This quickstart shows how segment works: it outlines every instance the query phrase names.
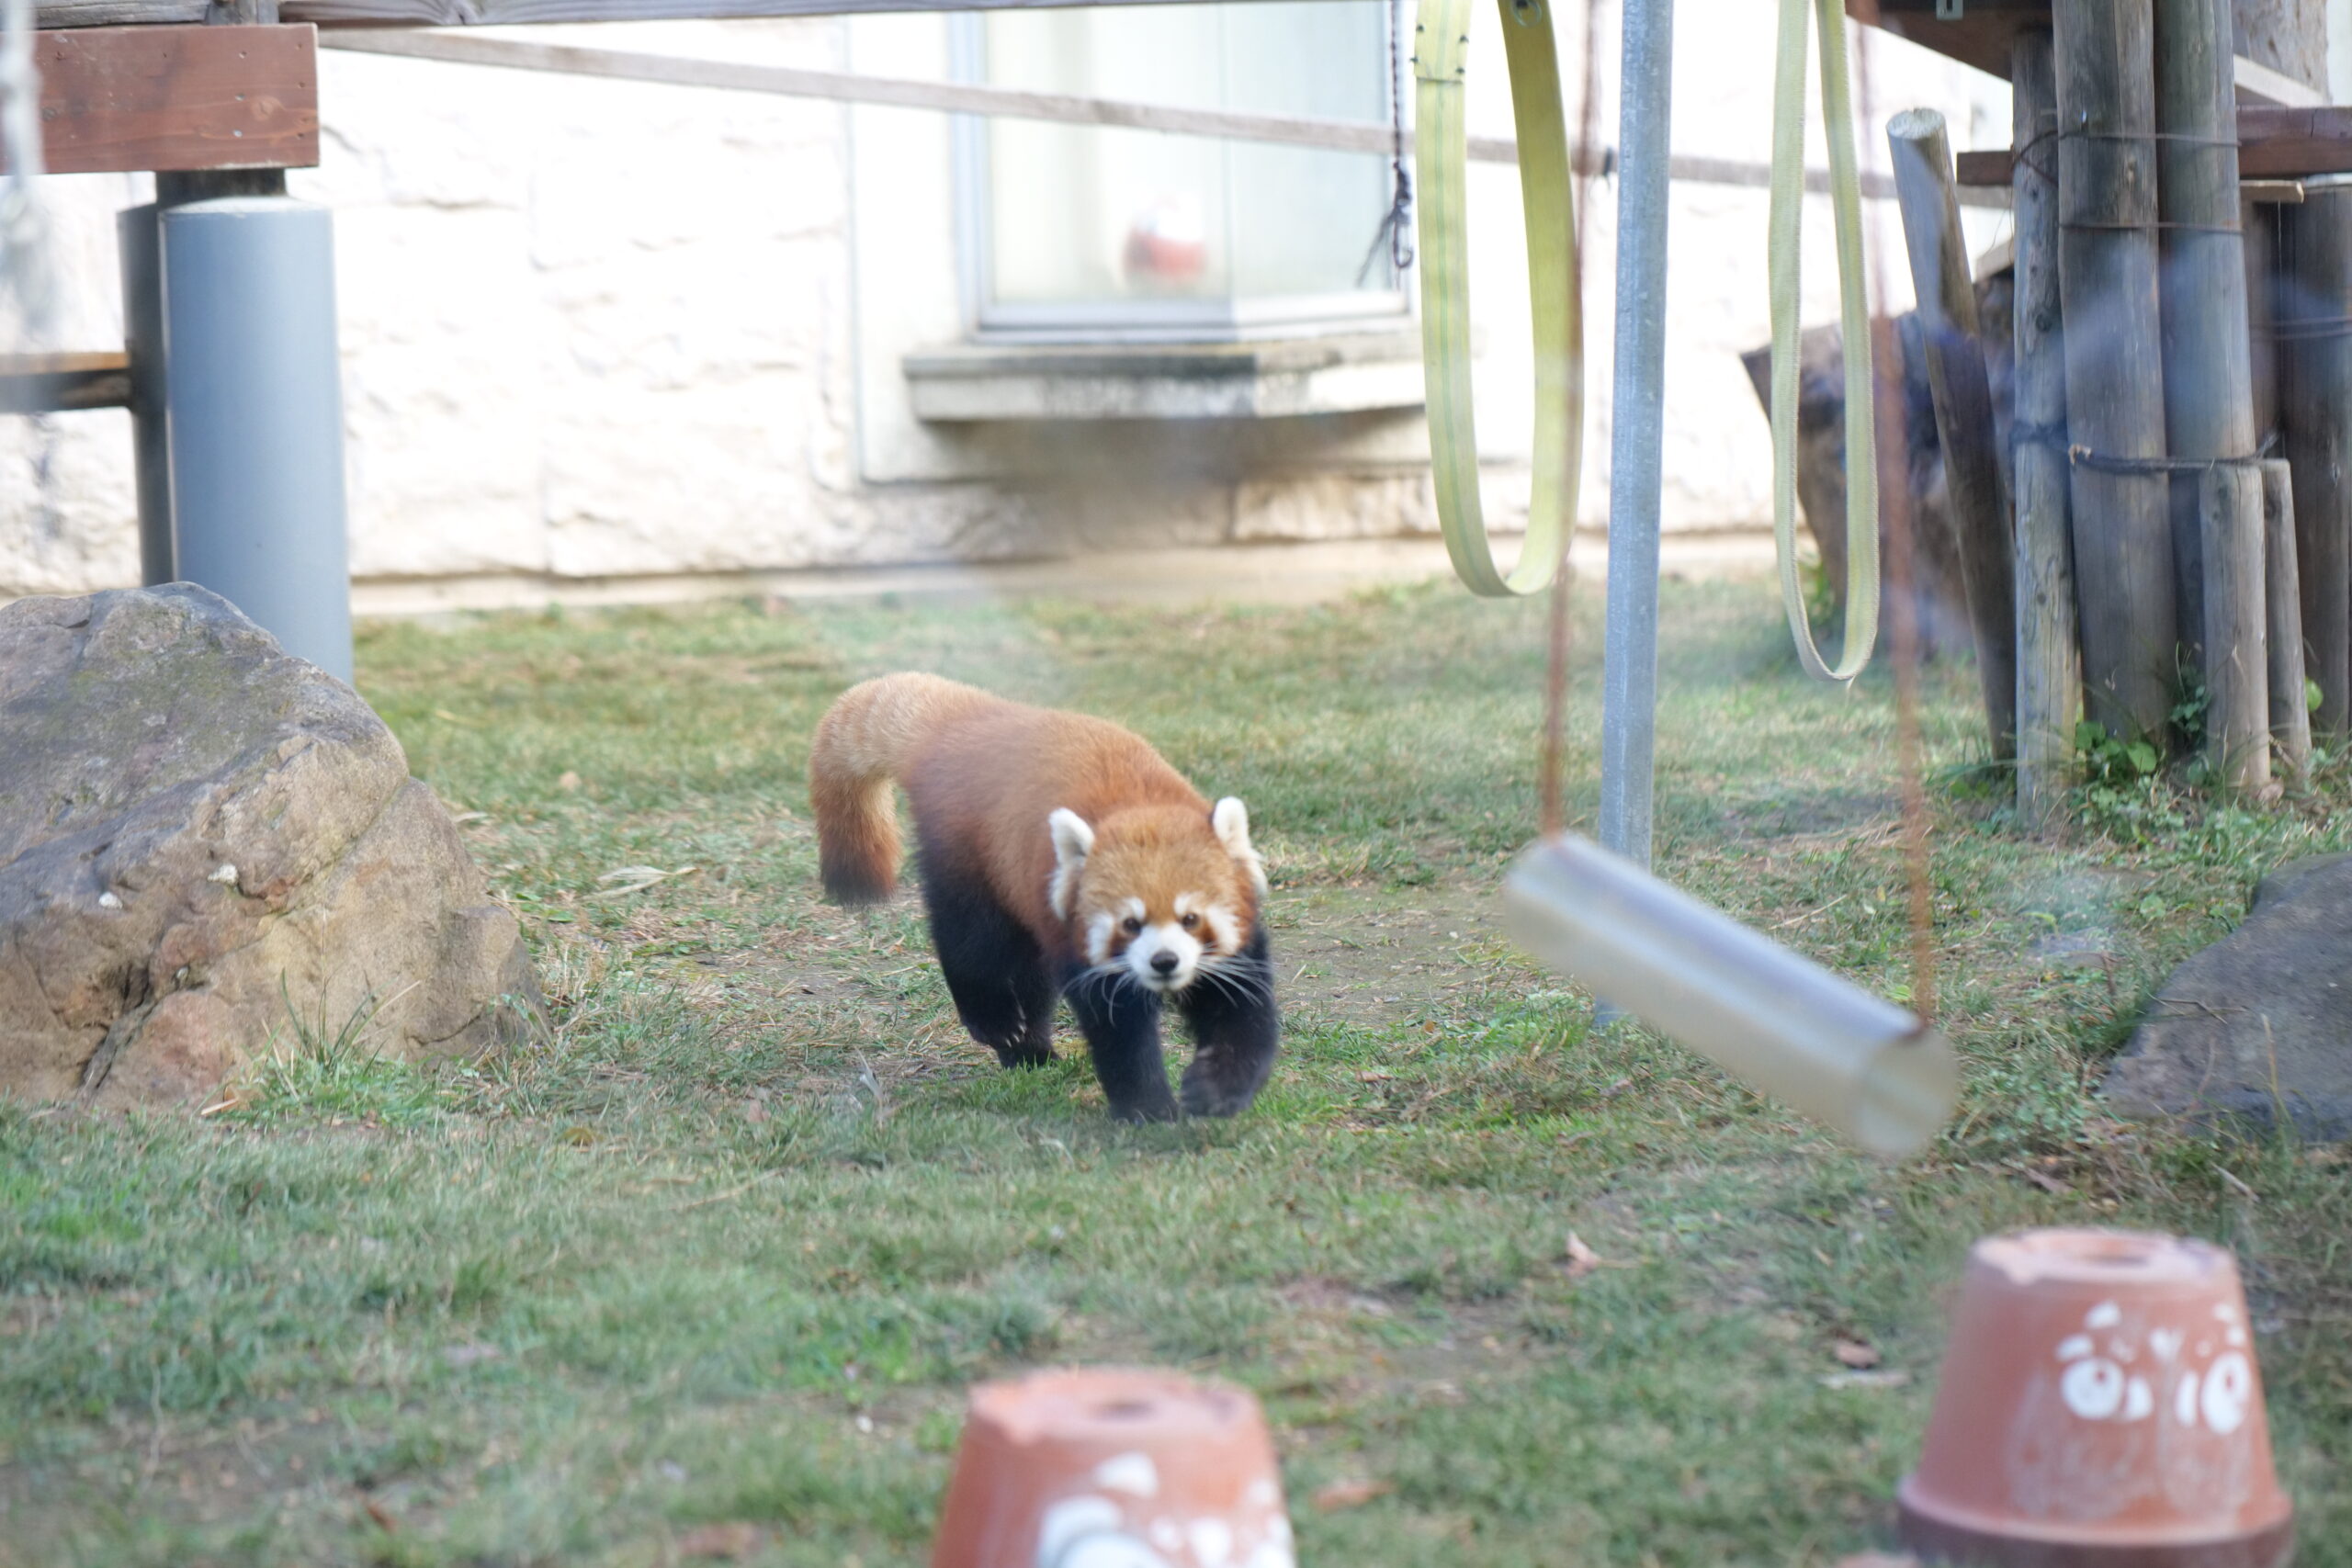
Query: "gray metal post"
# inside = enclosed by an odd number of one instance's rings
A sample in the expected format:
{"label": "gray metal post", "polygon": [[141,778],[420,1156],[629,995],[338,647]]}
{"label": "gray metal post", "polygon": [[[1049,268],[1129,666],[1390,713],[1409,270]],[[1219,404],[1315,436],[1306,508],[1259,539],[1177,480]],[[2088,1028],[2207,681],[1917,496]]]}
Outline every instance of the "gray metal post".
{"label": "gray metal post", "polygon": [[1600,835],[1602,845],[1645,867],[1650,864],[1662,451],[1672,7],[1671,0],[1627,0],[1623,15],[1615,339]]}
{"label": "gray metal post", "polygon": [[343,438],[330,212],[322,207],[267,196],[230,197],[170,208],[160,218],[169,444],[176,564],[179,576],[219,592],[277,637],[287,650],[348,682],[352,674]]}
{"label": "gray metal post", "polygon": [[143,582],[149,587],[175,580],[166,432],[163,314],[158,206],[151,204],[122,210],[117,217],[127,348],[129,354],[135,481]]}

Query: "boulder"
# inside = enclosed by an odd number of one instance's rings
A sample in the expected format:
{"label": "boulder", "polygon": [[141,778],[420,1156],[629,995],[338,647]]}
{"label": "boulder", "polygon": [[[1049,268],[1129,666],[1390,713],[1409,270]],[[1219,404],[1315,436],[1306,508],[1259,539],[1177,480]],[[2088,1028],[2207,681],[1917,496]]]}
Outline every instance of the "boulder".
{"label": "boulder", "polygon": [[447,811],[409,771],[398,740],[353,690],[290,655],[222,598],[188,583],[156,589],[21,600],[0,609],[0,1093],[39,1102],[74,1098],[101,1106],[186,1102],[215,1092],[269,1043],[355,1031],[357,1048],[401,1057],[472,1053],[535,1028],[541,1003],[515,919],[492,900]]}
{"label": "boulder", "polygon": [[2282,1108],[2304,1137],[2335,1140],[2352,1136],[2352,854],[2293,862],[2262,881],[2248,918],[2233,934],[2186,961],[2168,979],[2105,1080],[2109,1105],[2127,1114],[2210,1119],[2231,1114],[2271,1125]]}

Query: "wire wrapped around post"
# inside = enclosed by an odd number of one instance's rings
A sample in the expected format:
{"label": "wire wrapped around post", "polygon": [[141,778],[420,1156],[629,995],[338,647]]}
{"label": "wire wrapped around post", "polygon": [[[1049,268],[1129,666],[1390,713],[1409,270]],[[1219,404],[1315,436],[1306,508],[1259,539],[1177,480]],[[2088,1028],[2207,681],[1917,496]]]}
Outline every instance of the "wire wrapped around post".
{"label": "wire wrapped around post", "polygon": [[1416,151],[1420,180],[1418,207],[1427,409],[1441,528],[1455,571],[1473,592],[1487,598],[1528,594],[1548,587],[1562,566],[1580,480],[1584,365],[1576,220],[1570,186],[1571,167],[1549,0],[1499,0],[1515,122],[1527,238],[1534,356],[1534,447],[1528,522],[1518,562],[1507,576],[1495,563],[1483,515],[1471,372],[1466,206],[1466,63],[1471,0],[1421,0],[1415,30]]}

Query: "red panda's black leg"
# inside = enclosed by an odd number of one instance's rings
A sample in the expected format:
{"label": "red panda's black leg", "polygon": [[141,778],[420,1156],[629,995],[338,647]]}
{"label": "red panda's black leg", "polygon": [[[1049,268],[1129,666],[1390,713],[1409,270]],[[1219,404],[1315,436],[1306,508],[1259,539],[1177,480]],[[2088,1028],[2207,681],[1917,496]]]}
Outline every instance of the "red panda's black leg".
{"label": "red panda's black leg", "polygon": [[1160,1122],[1176,1120],[1179,1109],[1169,1089],[1160,1038],[1160,1004],[1157,997],[1117,976],[1080,970],[1066,991],[1085,1038],[1112,1116],[1118,1121]]}
{"label": "red panda's black leg", "polygon": [[977,1042],[992,1048],[1006,1067],[1040,1066],[1054,1059],[1052,1035],[1057,988],[1037,942],[1001,905],[981,880],[961,874],[939,856],[925,856],[923,891],[937,957],[959,1017]]}
{"label": "red panda's black leg", "polygon": [[1273,992],[1273,976],[1266,933],[1261,925],[1242,953],[1213,962],[1177,999],[1196,1042],[1195,1055],[1182,1077],[1182,1102],[1187,1115],[1230,1116],[1248,1108],[1269,1077],[1278,1046],[1279,1017]]}

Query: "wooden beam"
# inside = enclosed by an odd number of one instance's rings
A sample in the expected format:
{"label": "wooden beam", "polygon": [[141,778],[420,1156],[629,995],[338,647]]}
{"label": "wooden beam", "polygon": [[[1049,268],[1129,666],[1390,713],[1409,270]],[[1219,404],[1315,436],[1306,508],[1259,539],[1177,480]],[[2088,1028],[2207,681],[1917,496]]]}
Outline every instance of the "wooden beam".
{"label": "wooden beam", "polygon": [[40,77],[44,158],[51,174],[310,167],[320,161],[314,28],[308,26],[206,27],[193,26],[94,28],[40,34],[35,41],[35,62]]}
{"label": "wooden beam", "polygon": [[54,353],[0,355],[0,413],[25,414],[128,406],[130,399],[130,358],[125,352],[106,353]]}
{"label": "wooden beam", "polygon": [[[2301,108],[2266,105],[2243,105],[2236,109],[2241,178],[2250,181],[2292,181],[2314,175],[2352,172],[2352,105]],[[1960,152],[1957,160],[1960,182],[1964,186],[2007,185],[2013,156],[2011,149]]]}
{"label": "wooden beam", "polygon": [[2051,25],[2050,0],[1965,0],[1961,17],[1953,20],[1938,17],[1936,0],[1847,0],[1847,14],[1856,21],[1871,25],[2004,79],[2008,77],[2014,38],[2022,28],[2048,28]]}

